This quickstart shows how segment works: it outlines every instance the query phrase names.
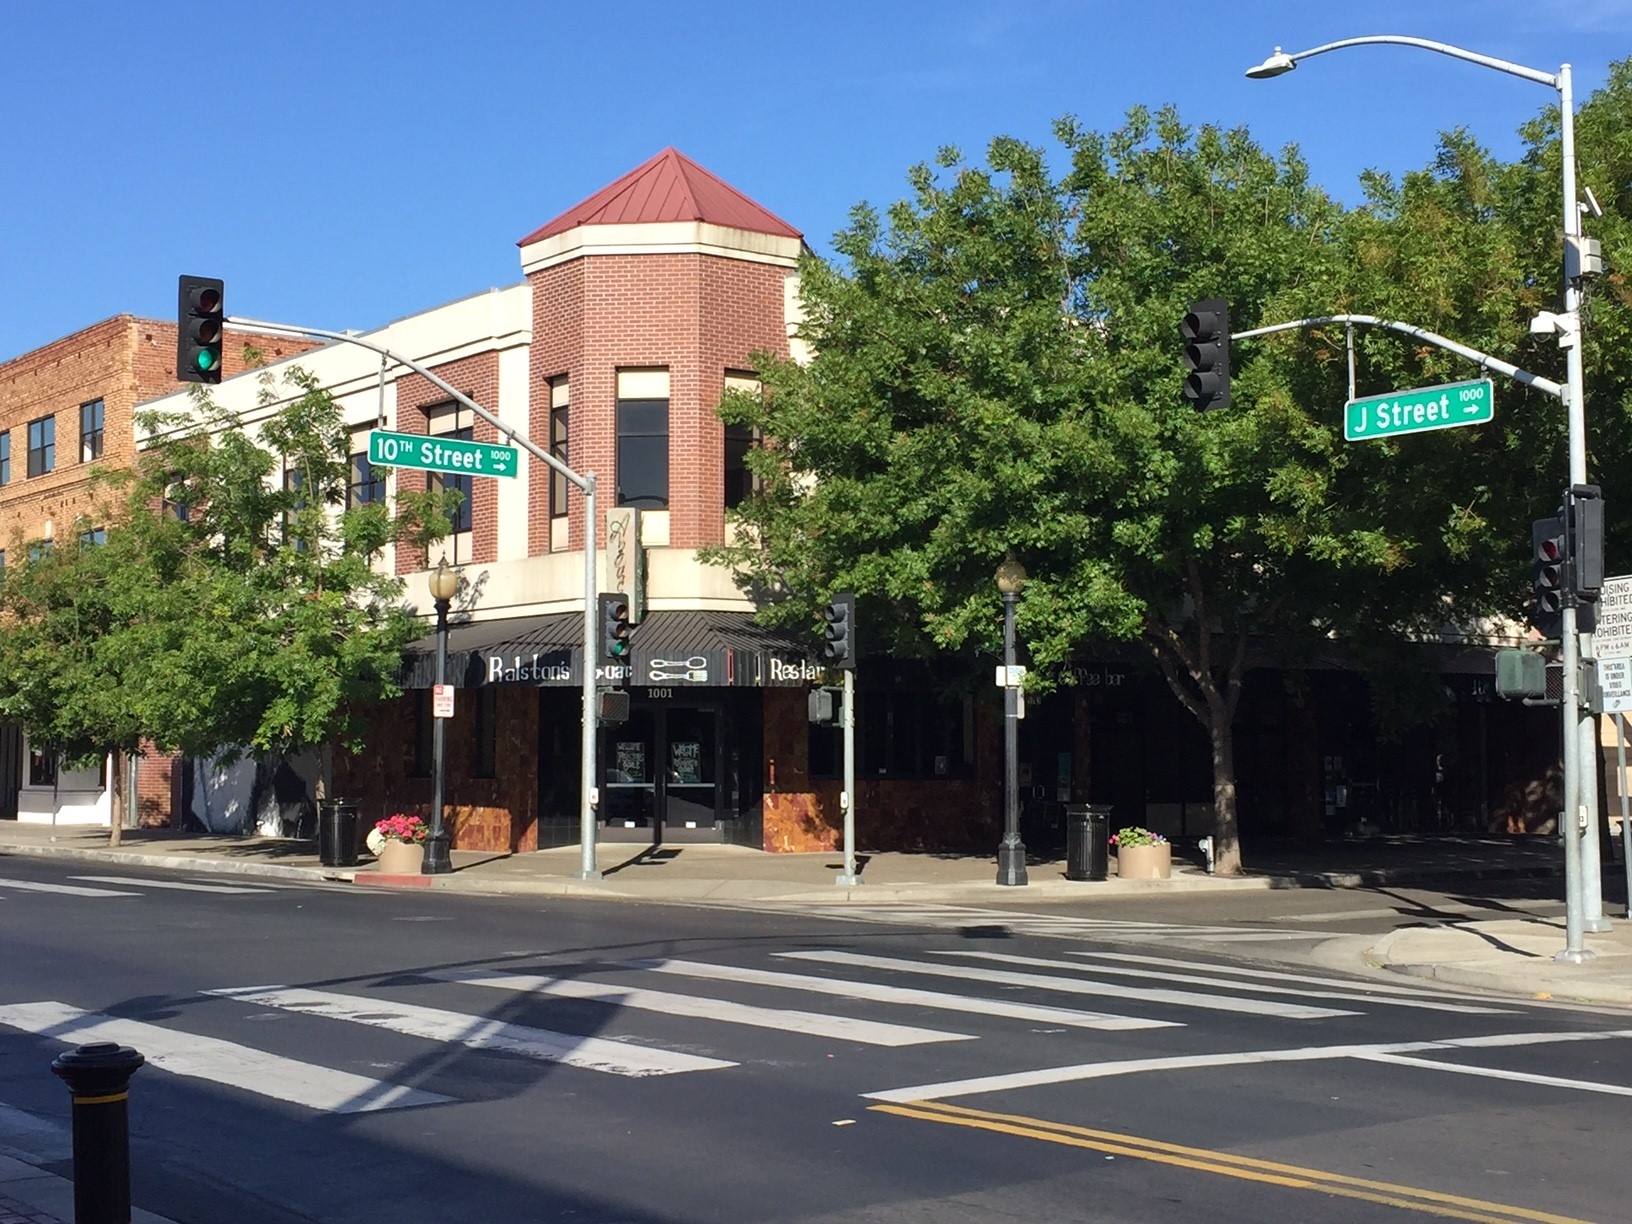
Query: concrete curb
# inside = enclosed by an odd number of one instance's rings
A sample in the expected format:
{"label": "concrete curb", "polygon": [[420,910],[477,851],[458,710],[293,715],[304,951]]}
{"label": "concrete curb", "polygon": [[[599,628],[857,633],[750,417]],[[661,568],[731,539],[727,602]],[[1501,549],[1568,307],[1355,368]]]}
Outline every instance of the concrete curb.
{"label": "concrete curb", "polygon": [[177,870],[200,870],[223,874],[238,874],[267,877],[282,877],[324,882],[350,882],[353,870],[278,864],[236,859],[206,858],[190,855],[165,855],[123,850],[8,844],[0,846],[0,857],[10,854],[44,858],[113,863]]}

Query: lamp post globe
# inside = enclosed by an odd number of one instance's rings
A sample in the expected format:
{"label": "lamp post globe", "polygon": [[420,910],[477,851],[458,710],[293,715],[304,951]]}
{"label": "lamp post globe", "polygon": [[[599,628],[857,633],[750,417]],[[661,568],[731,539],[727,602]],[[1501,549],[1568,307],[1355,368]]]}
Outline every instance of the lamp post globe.
{"label": "lamp post globe", "polygon": [[[451,873],[450,835],[445,823],[445,719],[437,716],[433,721],[433,790],[430,829],[421,870],[423,874]],[[449,604],[459,587],[459,574],[443,558],[428,579],[428,586],[436,611],[436,684],[439,689],[446,683]]]}
{"label": "lamp post globe", "polygon": [[998,849],[997,880],[998,885],[1022,886],[1028,884],[1024,846],[1019,836],[1018,750],[1019,690],[1008,682],[1015,664],[1015,614],[1018,601],[1027,581],[1027,574],[1023,565],[1010,554],[997,568],[995,579],[1004,604],[1004,662],[1005,666],[1004,717],[1004,833]]}

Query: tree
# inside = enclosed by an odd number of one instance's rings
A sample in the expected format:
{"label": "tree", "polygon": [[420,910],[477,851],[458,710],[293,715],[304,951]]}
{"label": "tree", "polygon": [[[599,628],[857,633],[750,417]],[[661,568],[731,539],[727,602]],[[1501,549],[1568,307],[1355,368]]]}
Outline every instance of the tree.
{"label": "tree", "polygon": [[[1056,180],[1040,150],[1007,138],[993,141],[983,170],[951,150],[910,172],[912,195],[883,214],[860,205],[835,243],[843,268],[810,257],[801,268],[808,365],[759,356],[765,397],[727,397],[720,413],[772,440],[751,461],[763,487],[737,514],[746,529],[712,555],[768,601],[767,619],[796,624],[831,590],[850,587],[894,613],[898,647],[996,649],[998,626],[991,571],[1011,551],[1030,573],[1018,620],[1042,687],[1085,645],[1138,639],[1211,740],[1218,870],[1240,871],[1232,723],[1249,663],[1291,659],[1333,632],[1379,641],[1485,613],[1512,593],[1484,567],[1503,538],[1444,475],[1477,462],[1482,442],[1435,440],[1405,469],[1388,465],[1389,446],[1361,452],[1342,441],[1343,357],[1323,334],[1235,345],[1232,406],[1198,415],[1181,398],[1178,323],[1191,301],[1228,298],[1234,329],[1343,310],[1364,290],[1363,239],[1395,223],[1379,209],[1353,219],[1311,184],[1295,149],[1271,157],[1240,130],[1187,129],[1173,111],[1134,110],[1121,130],[1100,136],[1065,120],[1055,127],[1071,168]],[[1407,276],[1423,261],[1400,248]]]}
{"label": "tree", "polygon": [[18,720],[32,740],[77,761],[152,747],[199,757],[225,751],[262,756],[336,744],[353,751],[361,742],[360,707],[396,695],[402,647],[420,631],[415,617],[400,604],[402,582],[374,568],[381,549],[394,539],[423,543],[444,533],[456,493],[406,494],[393,512],[382,502],[348,506],[349,440],[338,406],[308,373],[294,366],[279,380],[263,374],[263,419],[253,426],[220,408],[199,388],[188,411],[140,418],[152,441],[132,470],[109,476],[106,544],[28,544],[26,561],[0,574],[0,716]]}

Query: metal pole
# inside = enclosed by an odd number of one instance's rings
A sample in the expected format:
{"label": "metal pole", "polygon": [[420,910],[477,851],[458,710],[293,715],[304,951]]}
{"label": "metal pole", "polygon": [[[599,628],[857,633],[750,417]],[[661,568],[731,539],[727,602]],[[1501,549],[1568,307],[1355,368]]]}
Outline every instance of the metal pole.
{"label": "metal pole", "polygon": [[1618,714],[1616,719],[1617,739],[1618,790],[1620,795],[1623,868],[1626,877],[1627,899],[1627,917],[1632,918],[1632,815],[1629,811],[1629,801],[1626,766],[1626,743],[1627,733],[1626,718],[1624,714]]}
{"label": "metal pole", "polygon": [[598,780],[595,776],[598,718],[596,706],[598,654],[597,645],[598,629],[596,625],[597,587],[596,567],[598,536],[595,475],[589,474],[584,489],[585,519],[584,527],[585,585],[582,680],[582,722],[580,834],[581,856],[576,878],[590,880],[603,878],[597,866],[597,825],[596,812],[599,796]]}
{"label": "metal pole", "polygon": [[[1568,395],[1566,401],[1569,456],[1569,483],[1573,486],[1587,483],[1587,452],[1584,417],[1584,379],[1578,270],[1579,248],[1582,229],[1577,189],[1571,65],[1562,65],[1555,79],[1559,95],[1564,239],[1564,312],[1569,329],[1560,335],[1566,351]],[[1586,930],[1607,931],[1611,925],[1603,913],[1601,867],[1597,833],[1598,798],[1597,775],[1598,752],[1595,715],[1581,708],[1577,681],[1575,702],[1565,704],[1566,726],[1574,730],[1578,743],[1575,766],[1579,772],[1579,802],[1587,820],[1582,839],[1578,881]],[[1578,637],[1577,666],[1593,657],[1592,635],[1580,632],[1578,617],[1575,626]]]}
{"label": "metal pole", "polygon": [[1584,913],[1581,880],[1580,797],[1580,775],[1577,765],[1580,744],[1574,712],[1577,708],[1579,664],[1575,605],[1567,598],[1562,611],[1561,645],[1562,655],[1561,735],[1564,779],[1563,809],[1560,815],[1560,832],[1563,840],[1566,882],[1566,947],[1554,955],[1556,960],[1578,963],[1592,959],[1594,954],[1584,948]]}
{"label": "metal pole", "polygon": [[1011,683],[1015,664],[1015,616],[1019,592],[1006,590],[1002,595],[1004,605],[1005,715],[1005,828],[998,852],[997,884],[1015,886],[1028,884],[1024,848],[1019,835],[1018,759],[1018,688]]}
{"label": "metal pole", "polygon": [[836,877],[835,884],[842,886],[854,886],[862,883],[856,864],[855,783],[855,691],[854,670],[848,668],[843,671],[843,787],[842,796],[845,854],[843,875]]}
{"label": "metal pole", "polygon": [[[422,874],[442,874],[451,872],[450,835],[445,823],[445,739],[447,718],[433,717],[433,788],[431,822],[421,869]],[[434,598],[437,619],[436,628],[436,663],[435,680],[438,690],[446,684],[449,600]]]}

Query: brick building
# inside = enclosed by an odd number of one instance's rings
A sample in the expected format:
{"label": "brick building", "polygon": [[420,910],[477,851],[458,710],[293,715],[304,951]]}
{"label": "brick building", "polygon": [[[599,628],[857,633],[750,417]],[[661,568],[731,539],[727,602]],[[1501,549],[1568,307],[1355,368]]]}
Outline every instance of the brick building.
{"label": "brick building", "polygon": [[[108,524],[104,505],[109,491],[93,486],[93,473],[131,465],[135,451],[133,406],[175,389],[176,323],[125,315],[116,316],[0,364],[0,565],[45,542],[93,540]],[[0,817],[107,823],[111,809],[105,766],[100,770],[59,770],[55,757],[28,744],[17,727],[0,727]],[[138,776],[141,818],[148,822],[168,820],[171,806],[171,762],[157,757],[142,761]],[[243,372],[246,346],[257,348],[264,359],[275,360],[312,347],[312,342],[233,331],[222,348],[228,375]]]}

